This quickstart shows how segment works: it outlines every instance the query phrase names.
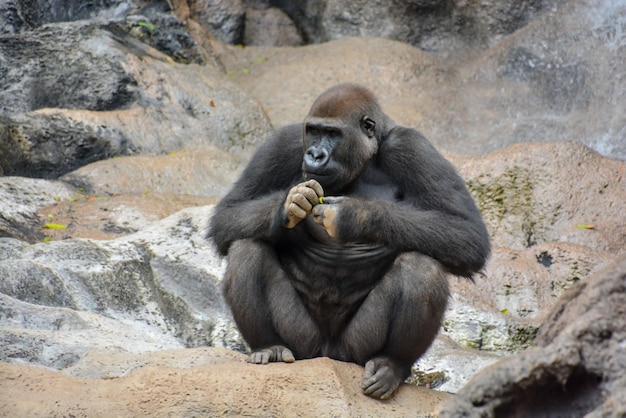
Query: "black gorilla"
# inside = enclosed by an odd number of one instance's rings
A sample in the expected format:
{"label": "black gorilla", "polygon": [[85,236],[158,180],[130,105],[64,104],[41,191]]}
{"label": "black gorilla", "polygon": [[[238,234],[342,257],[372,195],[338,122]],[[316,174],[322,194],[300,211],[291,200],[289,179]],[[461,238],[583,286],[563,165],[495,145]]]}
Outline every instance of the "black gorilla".
{"label": "black gorilla", "polygon": [[449,294],[446,272],[470,278],[483,267],[490,250],[488,235],[471,195],[451,164],[417,131],[398,126],[383,113],[371,91],[358,85],[342,84],[329,89],[316,100],[303,123],[284,127],[262,144],[237,182],[215,209],[208,232],[222,255],[229,255],[222,289],[241,333],[253,351],[248,361],[262,363],[326,356],[364,365],[363,392],[371,397],[388,399],[410,372],[411,365],[426,351],[438,332]]}

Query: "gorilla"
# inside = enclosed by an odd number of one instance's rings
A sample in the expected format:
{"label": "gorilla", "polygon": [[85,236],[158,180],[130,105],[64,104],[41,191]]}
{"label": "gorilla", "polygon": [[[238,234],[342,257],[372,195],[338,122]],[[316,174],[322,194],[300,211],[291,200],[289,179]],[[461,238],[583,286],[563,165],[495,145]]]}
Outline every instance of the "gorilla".
{"label": "gorilla", "polygon": [[259,147],[241,176],[215,208],[207,233],[221,255],[228,256],[222,291],[240,331],[252,350],[248,362],[262,364],[323,356],[364,365],[362,392],[377,399],[389,399],[410,373],[412,364],[427,350],[439,330],[449,294],[447,273],[468,278],[482,269],[491,249],[487,231],[476,205],[456,170],[418,131],[397,125],[383,112],[372,92],[357,84],[340,84],[324,92],[313,104],[303,123],[281,128]]}

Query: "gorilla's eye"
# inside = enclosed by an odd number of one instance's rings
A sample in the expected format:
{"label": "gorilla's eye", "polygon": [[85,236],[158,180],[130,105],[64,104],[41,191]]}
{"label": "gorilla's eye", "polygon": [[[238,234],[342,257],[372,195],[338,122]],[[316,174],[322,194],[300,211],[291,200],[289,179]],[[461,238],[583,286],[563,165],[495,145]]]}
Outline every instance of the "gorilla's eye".
{"label": "gorilla's eye", "polygon": [[373,136],[377,134],[376,133],[373,128],[376,128],[376,122],[375,122],[368,117],[364,115],[362,120],[361,118],[361,128],[365,134],[366,135],[370,138],[375,137]]}
{"label": "gorilla's eye", "polygon": [[371,130],[375,128],[376,124],[373,120],[366,116],[364,116],[362,121],[364,129]]}
{"label": "gorilla's eye", "polygon": [[327,136],[333,139],[335,139],[339,137],[340,136],[340,132],[338,130],[330,129],[327,132]]}

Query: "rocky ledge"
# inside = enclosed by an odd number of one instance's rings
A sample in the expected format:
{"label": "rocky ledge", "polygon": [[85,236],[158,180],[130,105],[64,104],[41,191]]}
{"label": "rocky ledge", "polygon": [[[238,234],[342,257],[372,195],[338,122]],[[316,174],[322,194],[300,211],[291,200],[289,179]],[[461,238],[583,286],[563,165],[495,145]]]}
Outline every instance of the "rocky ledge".
{"label": "rocky ledge", "polygon": [[[626,251],[625,83],[626,7],[619,1],[501,2],[497,9],[466,2],[412,1],[380,18],[395,29],[387,34],[376,33],[370,8],[346,21],[336,8],[297,7],[281,1],[107,1],[90,4],[66,1],[49,8],[10,0],[0,7],[0,241],[0,416],[91,416],[192,415],[326,416],[437,414],[463,416],[566,411],[607,416],[624,414],[626,387],[624,380],[624,258]],[[376,402],[359,393],[360,367],[324,359],[259,367],[243,362],[245,347],[218,292],[224,265],[204,236],[214,203],[222,197],[257,145],[272,128],[301,120],[316,95],[342,80],[364,83],[380,97],[384,109],[399,123],[419,129],[457,166],[484,215],[495,250],[483,274],[472,283],[451,277],[453,295],[439,336],[427,354],[415,364],[413,375],[391,402]],[[426,26],[411,35],[404,17],[413,14]],[[387,37],[350,37],[356,24],[364,34]],[[223,42],[247,42],[244,48]],[[264,25],[273,31],[253,32]]]}

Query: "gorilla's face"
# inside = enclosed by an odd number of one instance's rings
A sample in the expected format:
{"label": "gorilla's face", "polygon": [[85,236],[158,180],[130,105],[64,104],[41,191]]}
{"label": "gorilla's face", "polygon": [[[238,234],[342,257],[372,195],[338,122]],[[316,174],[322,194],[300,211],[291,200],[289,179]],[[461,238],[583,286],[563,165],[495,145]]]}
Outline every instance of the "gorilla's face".
{"label": "gorilla's face", "polygon": [[304,153],[302,167],[305,177],[317,180],[325,190],[327,194],[336,193],[348,185],[361,174],[366,164],[374,155],[377,151],[378,145],[375,135],[375,122],[368,116],[353,115],[343,119],[333,118],[308,117],[304,125]]}

